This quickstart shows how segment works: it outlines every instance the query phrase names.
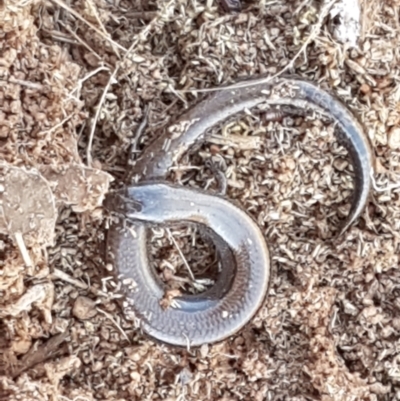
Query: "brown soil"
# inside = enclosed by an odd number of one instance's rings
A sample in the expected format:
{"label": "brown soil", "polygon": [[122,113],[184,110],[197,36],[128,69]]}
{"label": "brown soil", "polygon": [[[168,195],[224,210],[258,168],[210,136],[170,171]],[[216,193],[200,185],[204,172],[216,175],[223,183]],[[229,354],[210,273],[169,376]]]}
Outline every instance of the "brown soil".
{"label": "brown soil", "polygon": [[[0,400],[178,400],[335,400],[400,400],[400,272],[399,268],[400,218],[400,104],[399,1],[365,0],[362,4],[361,35],[356,49],[340,43],[334,33],[337,20],[330,11],[333,2],[243,0],[243,12],[230,15],[213,0],[126,0],[32,1],[0,0]],[[228,185],[227,195],[242,205],[258,222],[271,249],[274,274],[267,302],[256,318],[234,337],[222,343],[189,350],[174,349],[151,341],[122,313],[120,284],[114,284],[110,265],[105,265],[101,250],[106,231],[103,204],[105,193],[123,180],[132,143],[139,152],[174,117],[201,94],[195,91],[256,74],[276,74],[284,69],[318,83],[342,99],[362,123],[372,143],[376,157],[374,189],[369,203],[358,223],[339,238],[333,238],[348,211],[352,192],[352,169],[345,151],[336,141],[332,124],[314,117],[284,117],[268,122],[245,115],[225,124],[198,152],[185,156],[169,180],[193,187],[217,189],[216,179],[205,164],[211,157],[222,162]],[[211,246],[197,237],[196,229],[153,230],[151,252],[164,280],[175,290],[202,291],[216,263]],[[181,249],[198,280],[193,284],[176,246]],[[148,109],[148,123],[137,143],[134,138]]]}

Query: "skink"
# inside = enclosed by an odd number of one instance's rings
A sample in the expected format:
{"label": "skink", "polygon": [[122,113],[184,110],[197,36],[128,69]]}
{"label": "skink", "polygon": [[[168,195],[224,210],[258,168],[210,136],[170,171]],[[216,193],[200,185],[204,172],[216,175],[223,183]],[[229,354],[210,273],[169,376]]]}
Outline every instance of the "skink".
{"label": "skink", "polygon": [[[294,77],[282,77],[268,81],[261,78],[238,83],[233,87],[223,88],[206,96],[193,107],[180,116],[145,149],[131,171],[125,196],[114,202],[113,208],[124,207],[130,217],[138,219],[139,215],[127,206],[125,199],[132,203],[136,199],[144,208],[140,219],[133,222],[131,231],[117,223],[110,227],[108,235],[108,247],[116,273],[137,280],[137,291],[127,291],[127,296],[137,314],[141,319],[144,331],[162,341],[178,346],[195,345],[214,342],[227,338],[250,320],[265,295],[269,275],[268,250],[260,244],[259,232],[254,227],[247,246],[237,247],[234,242],[230,242],[226,227],[220,233],[219,250],[225,249],[221,242],[227,243],[234,256],[229,260],[234,261],[236,274],[242,275],[234,278],[235,291],[241,294],[232,305],[229,291],[218,296],[218,291],[224,287],[220,283],[214,289],[214,302],[208,302],[206,296],[200,295],[192,302],[186,298],[181,299],[182,310],[173,309],[163,310],[157,301],[161,300],[163,291],[150,266],[147,256],[146,233],[146,220],[161,223],[176,219],[201,220],[213,230],[217,227],[221,218],[227,226],[232,215],[232,231],[236,231],[237,222],[244,217],[236,206],[228,202],[224,203],[217,197],[181,189],[174,189],[159,182],[165,179],[171,166],[176,162],[191,148],[202,143],[211,128],[236,114],[257,106],[270,107],[292,107],[304,111],[319,112],[332,118],[339,128],[336,132],[349,152],[354,166],[354,195],[350,212],[342,227],[342,233],[357,219],[367,202],[371,184],[372,154],[368,141],[360,124],[343,104],[327,92],[312,83]],[[147,213],[151,196],[159,209],[158,213]],[[198,209],[195,217],[186,211],[187,203],[193,202]],[[135,185],[145,181],[158,181],[150,186]],[[253,252],[257,257],[248,258],[253,253],[252,244],[257,244],[258,250]],[[201,320],[197,309],[198,301],[202,305]],[[221,315],[231,317],[228,325]],[[243,230],[250,230],[250,224],[241,226]],[[165,206],[161,199],[167,199]]]}
{"label": "skink", "polygon": [[216,246],[222,266],[222,270],[214,286],[209,290],[198,295],[185,295],[175,299],[174,307],[163,309],[159,303],[164,294],[163,285],[149,265],[146,247],[145,226],[135,224],[136,234],[135,247],[132,247],[133,238],[132,233],[126,230],[122,233],[114,229],[109,237],[109,245],[115,252],[119,274],[134,281],[137,287],[129,292],[135,312],[141,320],[143,330],[149,335],[163,342],[180,346],[198,346],[205,342],[210,343],[222,340],[235,333],[251,319],[263,303],[268,289],[270,272],[270,263],[269,252],[262,233],[256,223],[242,210],[223,198],[202,192],[173,186],[162,183],[143,183],[129,188],[126,194],[125,216],[148,223],[166,223],[189,222],[198,224],[205,228]]}

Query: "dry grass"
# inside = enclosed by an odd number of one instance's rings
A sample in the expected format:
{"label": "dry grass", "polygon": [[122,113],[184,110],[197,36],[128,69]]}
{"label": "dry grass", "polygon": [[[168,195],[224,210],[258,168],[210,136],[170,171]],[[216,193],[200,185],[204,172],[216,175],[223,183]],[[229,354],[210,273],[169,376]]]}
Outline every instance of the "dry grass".
{"label": "dry grass", "polygon": [[[57,167],[80,166],[82,176],[80,197],[68,192],[68,179],[61,188],[50,180],[57,202],[58,215],[54,247],[28,246],[32,266],[27,269],[15,243],[5,235],[0,238],[0,400],[276,400],[400,400],[400,347],[399,286],[400,205],[398,184],[400,172],[399,2],[363,0],[361,37],[358,49],[350,49],[332,40],[329,21],[323,17],[331,2],[297,1],[248,1],[239,15],[226,15],[213,0],[129,1],[80,0],[72,3],[8,0],[0,5],[0,161],[18,167],[35,168],[43,173]],[[96,182],[99,172],[111,174],[117,186],[124,177],[131,143],[138,152],[166,127],[170,118],[201,96],[201,91],[251,74],[278,74],[283,70],[296,73],[329,88],[347,104],[361,120],[373,144],[376,157],[376,188],[359,223],[338,240],[333,237],[348,210],[352,188],[352,170],[345,150],[335,140],[332,123],[314,117],[288,117],[267,123],[259,112],[240,116],[215,129],[211,141],[182,159],[169,178],[188,186],[217,190],[216,179],[206,165],[211,156],[220,160],[227,178],[227,194],[256,218],[272,250],[274,277],[266,306],[241,333],[222,343],[190,351],[171,349],[144,338],[135,319],[129,320],[120,311],[122,283],[114,284],[112,266],[104,266],[102,248],[106,226],[99,203],[108,187],[109,175]],[[193,228],[172,229],[173,242],[164,230],[152,232],[157,267],[173,290],[201,291],[215,268],[214,249],[200,239]],[[59,333],[68,333],[65,341],[58,345]],[[55,354],[50,346],[52,337],[59,347]],[[186,262],[197,280],[188,277]],[[146,114],[148,123],[144,131],[141,123]]]}

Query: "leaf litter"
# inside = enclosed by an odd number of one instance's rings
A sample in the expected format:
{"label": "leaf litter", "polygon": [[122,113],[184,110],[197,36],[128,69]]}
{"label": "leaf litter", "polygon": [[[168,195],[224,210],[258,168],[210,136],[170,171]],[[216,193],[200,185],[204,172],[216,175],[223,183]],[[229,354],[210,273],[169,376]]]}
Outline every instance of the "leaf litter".
{"label": "leaf litter", "polygon": [[[0,157],[2,171],[12,171],[16,178],[7,188],[11,195],[3,197],[9,174],[2,173],[0,230],[0,400],[145,400],[400,400],[399,244],[400,214],[398,180],[400,175],[398,136],[400,117],[398,1],[361,1],[359,42],[354,45],[354,15],[344,15],[346,2],[298,1],[246,1],[240,14],[228,14],[213,0],[132,1],[79,0],[74,3],[6,0],[0,4]],[[169,180],[188,186],[218,191],[218,181],[206,161],[218,159],[226,177],[227,195],[251,214],[259,224],[271,248],[273,277],[267,302],[252,322],[230,340],[193,350],[177,350],[151,341],[141,333],[134,315],[130,320],[121,311],[123,283],[115,282],[111,265],[105,265],[101,250],[107,226],[102,202],[106,193],[124,180],[132,148],[134,156],[168,125],[169,120],[203,95],[200,91],[255,74],[277,75],[284,69],[319,83],[341,98],[362,122],[376,152],[375,189],[360,221],[340,238],[334,236],[350,207],[353,173],[346,152],[333,136],[335,126],[317,116],[279,116],[265,118],[263,110],[251,110],[213,129],[211,140],[178,161]],[[152,256],[163,277],[174,291],[202,291],[217,268],[213,247],[199,237],[195,227],[152,230]],[[3,209],[11,200],[20,209],[16,218]],[[349,31],[339,24],[346,18],[353,21]],[[188,274],[187,264],[196,279]]]}

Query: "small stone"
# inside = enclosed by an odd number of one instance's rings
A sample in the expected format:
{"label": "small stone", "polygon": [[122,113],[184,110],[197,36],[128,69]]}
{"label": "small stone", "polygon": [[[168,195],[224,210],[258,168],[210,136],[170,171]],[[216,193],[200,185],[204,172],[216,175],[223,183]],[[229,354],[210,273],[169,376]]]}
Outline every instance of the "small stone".
{"label": "small stone", "polygon": [[395,330],[400,331],[400,318],[398,317],[397,317],[392,320],[392,325]]}
{"label": "small stone", "polygon": [[179,381],[180,381],[182,385],[186,385],[190,383],[193,375],[192,374],[190,370],[186,368],[183,368],[181,372],[179,374]]}
{"label": "small stone", "polygon": [[356,62],[350,59],[348,59],[344,61],[348,67],[355,72],[360,75],[364,75],[366,72],[364,68]]}
{"label": "small stone", "polygon": [[140,382],[141,378],[141,376],[139,372],[135,371],[134,371],[130,373],[130,378],[131,378],[133,382],[138,383]]}
{"label": "small stone", "polygon": [[206,358],[209,353],[209,348],[208,344],[203,344],[200,349],[200,354],[202,358]]}
{"label": "small stone", "polygon": [[22,339],[12,343],[12,350],[17,354],[26,354],[29,350],[32,344],[32,342],[28,339]]}
{"label": "small stone", "polygon": [[391,149],[395,150],[400,148],[400,127],[392,127],[389,132],[388,137],[388,144],[390,148]]}
{"label": "small stone", "polygon": [[372,392],[379,395],[383,395],[389,393],[391,388],[391,386],[389,385],[385,386],[381,383],[377,382],[375,383],[370,385],[369,387],[371,391]]}
{"label": "small stone", "polygon": [[376,316],[378,312],[377,313],[377,309],[375,306],[371,305],[363,309],[362,313],[367,320],[368,320]]}
{"label": "small stone", "polygon": [[371,91],[371,89],[369,85],[365,83],[363,83],[360,87],[360,92],[365,95],[370,93]]}
{"label": "small stone", "polygon": [[218,146],[214,144],[213,144],[211,145],[210,146],[210,151],[212,155],[216,155],[216,154],[220,153],[220,149],[219,146]]}
{"label": "small stone", "polygon": [[79,296],[76,300],[73,307],[73,315],[77,318],[81,320],[84,320],[89,319],[93,317],[97,314],[97,311],[95,307],[95,302],[92,300],[88,298],[83,296]]}
{"label": "small stone", "polygon": [[339,171],[343,171],[347,168],[348,164],[349,163],[345,160],[341,159],[335,159],[333,164],[335,168]]}
{"label": "small stone", "polygon": [[358,314],[358,310],[356,306],[355,306],[350,302],[348,300],[344,300],[343,302],[344,310],[345,313],[350,315],[354,315]]}
{"label": "small stone", "polygon": [[92,372],[94,372],[95,373],[101,371],[103,367],[103,363],[101,361],[97,361],[93,364],[92,368]]}
{"label": "small stone", "polygon": [[10,130],[9,127],[5,126],[1,126],[0,129],[0,137],[1,139],[5,139],[8,138]]}
{"label": "small stone", "polygon": [[389,325],[385,326],[381,329],[381,336],[384,338],[389,338],[392,334],[396,333],[395,332],[394,328]]}

